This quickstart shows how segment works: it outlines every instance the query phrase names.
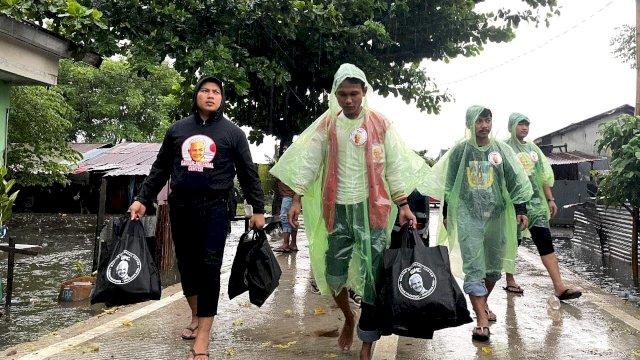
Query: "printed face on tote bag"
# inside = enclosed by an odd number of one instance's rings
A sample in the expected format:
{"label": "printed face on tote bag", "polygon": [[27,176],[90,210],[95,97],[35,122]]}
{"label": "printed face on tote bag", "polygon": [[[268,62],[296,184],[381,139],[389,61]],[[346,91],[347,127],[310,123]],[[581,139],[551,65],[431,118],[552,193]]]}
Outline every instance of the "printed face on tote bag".
{"label": "printed face on tote bag", "polygon": [[401,294],[407,298],[413,300],[420,300],[425,298],[432,294],[436,288],[437,284],[437,279],[433,271],[426,266],[415,261],[412,265],[404,269],[399,275],[397,283],[398,288]]}

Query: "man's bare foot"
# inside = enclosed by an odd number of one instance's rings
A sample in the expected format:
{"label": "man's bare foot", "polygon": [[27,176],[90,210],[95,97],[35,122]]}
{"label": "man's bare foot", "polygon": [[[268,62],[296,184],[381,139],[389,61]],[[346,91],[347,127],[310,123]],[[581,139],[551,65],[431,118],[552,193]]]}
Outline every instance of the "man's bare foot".
{"label": "man's bare foot", "polygon": [[358,313],[351,309],[352,315],[350,318],[346,318],[341,332],[338,340],[338,344],[342,352],[349,352],[353,343],[355,327],[357,323]]}
{"label": "man's bare foot", "polygon": [[371,360],[372,358],[372,347],[373,343],[365,342],[363,342],[362,347],[360,353],[360,360]]}

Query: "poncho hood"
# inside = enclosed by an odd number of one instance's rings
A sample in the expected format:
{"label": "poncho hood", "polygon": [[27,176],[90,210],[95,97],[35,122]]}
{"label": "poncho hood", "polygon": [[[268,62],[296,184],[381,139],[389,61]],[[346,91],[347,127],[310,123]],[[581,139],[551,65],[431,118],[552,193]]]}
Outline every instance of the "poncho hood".
{"label": "poncho hood", "polygon": [[508,122],[508,129],[511,135],[511,139],[513,139],[517,140],[515,128],[521,121],[525,121],[530,124],[531,123],[530,119],[526,116],[520,113],[515,112],[510,114]]}
{"label": "poncho hood", "polygon": [[[477,148],[481,148],[476,141],[475,127],[475,123],[480,116],[483,111],[487,109],[485,106],[479,105],[471,105],[467,110],[466,115],[466,119],[465,124],[467,129],[466,138],[473,146]],[[493,133],[491,132],[489,136],[493,139]]]}
{"label": "poncho hood", "polygon": [[[363,71],[353,64],[346,63],[341,65],[335,74],[330,95],[329,96],[329,110],[332,115],[338,114],[341,110],[339,103],[335,94],[338,88],[343,81],[348,78],[355,78],[361,80],[365,83],[365,88],[371,90],[371,86],[368,82],[366,77]],[[366,94],[363,98],[362,105],[364,111],[369,110],[368,100]]]}

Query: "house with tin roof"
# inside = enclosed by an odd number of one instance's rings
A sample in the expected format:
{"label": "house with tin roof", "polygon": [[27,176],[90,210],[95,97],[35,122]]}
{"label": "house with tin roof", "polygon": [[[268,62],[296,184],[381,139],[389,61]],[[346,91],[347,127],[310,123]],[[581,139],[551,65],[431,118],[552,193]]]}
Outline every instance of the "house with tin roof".
{"label": "house with tin roof", "polygon": [[534,143],[540,147],[548,159],[553,169],[555,177],[555,184],[552,190],[559,209],[558,215],[552,219],[552,224],[559,225],[573,225],[574,219],[574,213],[573,208],[566,208],[564,206],[583,202],[594,196],[597,189],[593,175],[594,171],[607,171],[609,167],[609,159],[606,153],[598,153],[596,144],[599,137],[599,129],[602,124],[612,121],[624,114],[634,115],[634,108],[626,104],[585,119],[578,121],[560,129],[535,139]]}

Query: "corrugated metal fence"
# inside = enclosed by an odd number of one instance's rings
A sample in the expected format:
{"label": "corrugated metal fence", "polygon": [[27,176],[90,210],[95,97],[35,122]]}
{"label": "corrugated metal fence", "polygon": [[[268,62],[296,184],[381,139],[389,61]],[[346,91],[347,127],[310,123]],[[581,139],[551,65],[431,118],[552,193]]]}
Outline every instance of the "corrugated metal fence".
{"label": "corrugated metal fence", "polygon": [[583,202],[590,196],[588,190],[589,182],[574,180],[556,180],[552,190],[557,205],[559,209],[558,213],[555,217],[551,218],[551,225],[574,225],[574,207],[565,208],[564,206]]}
{"label": "corrugated metal fence", "polygon": [[607,208],[602,205],[596,205],[588,201],[575,207],[575,221],[574,240],[575,242],[595,251],[599,251],[603,255],[610,256],[616,259],[631,263],[632,216],[626,208],[622,207],[611,207]]}

